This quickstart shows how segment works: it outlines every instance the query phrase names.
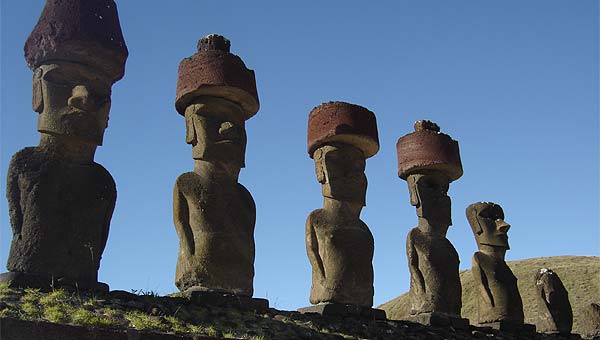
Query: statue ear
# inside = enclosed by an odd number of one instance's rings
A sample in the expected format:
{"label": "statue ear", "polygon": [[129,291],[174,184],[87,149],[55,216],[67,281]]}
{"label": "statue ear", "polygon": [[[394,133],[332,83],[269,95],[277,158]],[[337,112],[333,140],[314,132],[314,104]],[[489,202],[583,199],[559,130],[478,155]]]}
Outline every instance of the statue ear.
{"label": "statue ear", "polygon": [[475,211],[475,218],[476,222],[475,231],[477,234],[477,235],[481,235],[483,233],[483,229],[480,222],[480,218],[479,213],[481,212],[476,209],[474,209]]}
{"label": "statue ear", "polygon": [[323,164],[324,159],[323,158],[323,153],[321,149],[318,149],[314,152],[313,156],[315,163],[315,167],[317,179],[319,183],[325,183],[326,181],[324,169]]}
{"label": "statue ear", "polygon": [[43,100],[42,81],[43,71],[41,68],[37,68],[34,72],[32,83],[32,107],[35,112],[42,113],[44,104]]}
{"label": "statue ear", "polygon": [[409,176],[408,181],[408,186],[410,197],[410,202],[412,206],[417,206],[420,204],[420,200],[417,183],[417,179],[413,176]]}
{"label": "statue ear", "polygon": [[196,144],[197,139],[195,126],[194,121],[194,114],[190,113],[189,113],[185,115],[186,127],[186,143],[189,144]]}

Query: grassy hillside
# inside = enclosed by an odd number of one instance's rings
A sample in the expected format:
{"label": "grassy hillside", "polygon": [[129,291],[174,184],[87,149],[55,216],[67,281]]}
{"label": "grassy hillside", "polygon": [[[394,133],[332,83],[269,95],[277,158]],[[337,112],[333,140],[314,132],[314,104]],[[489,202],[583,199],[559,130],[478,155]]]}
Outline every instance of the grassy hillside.
{"label": "grassy hillside", "polygon": [[[600,257],[582,256],[562,256],[558,257],[546,257],[507,262],[518,279],[518,285],[523,301],[526,322],[535,324],[537,303],[534,298],[536,291],[534,277],[539,268],[548,268],[554,270],[560,277],[569,293],[569,297],[573,310],[574,318],[573,332],[578,333],[580,328],[579,321],[582,308],[592,302],[600,303]],[[477,307],[474,283],[470,269],[460,273],[463,290],[462,299],[463,303],[462,316],[476,321]],[[406,293],[378,307],[387,311],[387,318],[401,320],[408,314],[410,307],[407,293]]]}

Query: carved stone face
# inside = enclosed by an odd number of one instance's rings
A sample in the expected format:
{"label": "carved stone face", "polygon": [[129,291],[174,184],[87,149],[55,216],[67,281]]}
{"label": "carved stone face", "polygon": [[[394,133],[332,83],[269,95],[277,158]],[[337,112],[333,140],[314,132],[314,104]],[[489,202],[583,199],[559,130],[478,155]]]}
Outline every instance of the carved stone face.
{"label": "carved stone face", "polygon": [[449,180],[442,174],[432,173],[434,174],[417,174],[409,175],[407,179],[411,202],[411,205],[415,206],[417,211],[417,216],[426,219],[432,227],[432,231],[437,231],[445,235],[448,227],[452,225],[451,212],[451,200],[447,193],[449,186]]}
{"label": "carved stone face", "polygon": [[316,150],[313,155],[316,171],[318,181],[322,184],[322,192],[323,196],[333,198],[338,200],[359,203],[364,206],[366,201],[367,179],[364,173],[366,164],[363,153],[357,148],[353,146],[345,144],[340,144],[336,146],[330,145],[326,145]]}
{"label": "carved stone face", "polygon": [[508,237],[507,233],[510,228],[510,225],[504,221],[504,214],[502,209],[499,205],[489,202],[481,202],[470,205],[467,209],[467,217],[474,233],[478,245],[485,245],[509,249]]}
{"label": "carved stone face", "polygon": [[214,162],[219,162],[238,169],[245,167],[245,151],[247,139],[244,122],[213,115],[198,114],[202,109],[200,104],[189,105],[185,112],[187,135],[187,143],[192,144],[192,154],[194,159],[204,160]]}
{"label": "carved stone face", "polygon": [[33,109],[40,113],[38,121],[38,132],[73,137],[88,143],[102,145],[104,131],[108,125],[109,114],[111,103],[111,83],[106,77],[90,67],[84,65],[66,62],[55,62],[57,63],[40,65],[34,72],[33,83]]}

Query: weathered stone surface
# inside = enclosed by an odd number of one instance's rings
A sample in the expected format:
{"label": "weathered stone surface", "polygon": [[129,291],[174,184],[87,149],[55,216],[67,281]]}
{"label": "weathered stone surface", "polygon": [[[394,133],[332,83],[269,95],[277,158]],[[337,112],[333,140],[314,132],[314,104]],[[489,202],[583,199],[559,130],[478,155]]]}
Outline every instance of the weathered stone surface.
{"label": "weathered stone surface", "polygon": [[121,30],[116,3],[112,0],[47,0],[37,24],[25,44],[25,56],[28,64],[33,70],[48,61],[65,60],[90,66],[103,73],[113,82],[123,78],[128,51]]}
{"label": "weathered stone surface", "polygon": [[[239,172],[245,165],[246,134],[244,121],[256,112],[244,107],[249,102],[241,102],[235,98],[216,93],[212,96],[202,90],[204,85],[216,85],[202,72],[240,76],[249,81],[248,74],[253,75],[251,80],[255,94],[254,73],[248,69],[241,73],[239,65],[212,64],[201,61],[210,52],[220,53],[225,58],[236,58],[243,67],[242,60],[228,53],[229,43],[223,37],[211,35],[200,41],[201,51],[191,58],[190,65],[201,67],[204,71],[186,70],[187,65],[180,68],[178,86],[177,105],[183,105],[186,125],[186,142],[192,145],[192,155],[194,159],[194,171],[182,174],[175,183],[173,199],[174,222],[180,241],[175,283],[181,291],[205,291],[251,297],[253,293],[254,261],[255,255],[254,233],[256,208],[252,197],[245,187],[238,183]],[[248,87],[241,87],[246,92]]]}
{"label": "weathered stone surface", "polygon": [[94,161],[96,146],[101,145],[108,120],[112,82],[122,78],[127,51],[121,35],[116,8],[113,1],[49,0],[25,47],[28,63],[34,68],[33,87],[33,109],[39,113],[38,130],[41,134],[39,146],[22,149],[14,155],[9,166],[7,178],[7,196],[13,236],[7,267],[11,274],[3,275],[1,279],[10,281],[12,286],[43,285],[73,287],[84,290],[106,289],[105,284],[97,284],[97,273],[108,236],[110,222],[116,199],[115,183],[109,172]]}
{"label": "weathered stone surface", "polygon": [[385,311],[368,307],[364,307],[355,305],[332,303],[321,303],[316,305],[297,309],[299,312],[304,314],[309,313],[315,313],[327,317],[333,316],[346,317],[350,316],[355,317],[378,320],[385,320],[386,316]]}
{"label": "weathered stone surface", "polygon": [[396,146],[398,158],[398,176],[405,180],[411,173],[419,173],[423,170],[430,171],[435,171],[444,174],[451,182],[461,177],[463,172],[458,143],[449,136],[440,132],[439,126],[432,122],[425,120],[420,120],[415,123],[415,132],[406,135],[398,139]]}
{"label": "weathered stone surface", "polygon": [[[418,225],[407,234],[406,248],[411,280],[409,295],[411,304],[411,320],[420,321],[430,324],[431,320],[438,320],[437,315],[445,315],[460,321],[461,299],[461,285],[458,272],[459,262],[458,254],[446,236],[448,228],[452,225],[451,214],[451,200],[447,194],[450,182],[462,174],[457,142],[452,140],[449,136],[439,133],[439,127],[434,123],[427,121],[418,121],[415,125],[415,132],[400,138],[397,144],[399,176],[407,181],[411,205],[415,206],[418,218]],[[437,147],[446,144],[445,149]]]}
{"label": "weathered stone surface", "polygon": [[555,333],[570,334],[573,326],[573,314],[567,291],[558,275],[550,269],[543,268],[536,274],[535,281],[536,287],[538,291],[537,299],[538,309],[538,320],[536,321],[537,331],[547,333]]}
{"label": "weathered stone surface", "polygon": [[478,323],[484,325],[500,322],[519,325],[524,323],[524,318],[522,300],[517,287],[517,280],[505,261],[505,253],[509,248],[507,232],[511,226],[504,221],[504,212],[500,206],[491,202],[480,202],[470,205],[466,210],[466,215],[474,234],[479,250],[473,255],[472,273],[480,292],[478,299]]}
{"label": "weathered stone surface", "polygon": [[595,303],[591,303],[582,311],[581,323],[582,335],[590,338],[595,337],[600,337],[600,305]]}
{"label": "weathered stone surface", "polygon": [[201,39],[198,45],[198,52],[192,56],[181,61],[178,76],[175,105],[178,112],[183,115],[190,102],[201,96],[208,96],[224,98],[237,104],[243,108],[242,115],[243,119],[248,119],[256,114],[259,109],[259,100],[257,91],[254,70],[247,69],[241,58],[229,52],[231,42],[220,35],[212,34]]}
{"label": "weathered stone surface", "polygon": [[[324,198],[324,207],[311,212],[306,221],[306,249],[312,268],[312,284],[310,298],[311,304],[330,303],[371,307],[373,302],[373,270],[372,263],[374,248],[373,237],[368,227],[360,218],[360,213],[365,203],[367,181],[364,172],[366,155],[362,144],[354,144],[358,139],[338,139],[328,133],[336,133],[327,129],[325,135],[311,134],[311,126],[319,126],[312,120],[324,117],[336,117],[335,112],[349,112],[339,111],[339,107],[350,107],[355,111],[368,116],[361,118],[369,126],[374,126],[376,130],[368,135],[370,143],[375,143],[377,134],[374,115],[366,109],[346,103],[329,103],[314,108],[309,117],[309,151],[315,144],[320,146],[309,154],[314,159],[317,178],[321,185]],[[339,134],[363,136],[364,130],[337,130]],[[328,115],[327,108],[333,111],[333,115]]]}
{"label": "weathered stone surface", "polygon": [[307,140],[309,156],[313,157],[314,151],[325,144],[338,142],[355,146],[363,152],[365,158],[369,158],[378,152],[379,148],[378,132],[374,113],[361,106],[343,102],[327,102],[316,107],[309,113]]}

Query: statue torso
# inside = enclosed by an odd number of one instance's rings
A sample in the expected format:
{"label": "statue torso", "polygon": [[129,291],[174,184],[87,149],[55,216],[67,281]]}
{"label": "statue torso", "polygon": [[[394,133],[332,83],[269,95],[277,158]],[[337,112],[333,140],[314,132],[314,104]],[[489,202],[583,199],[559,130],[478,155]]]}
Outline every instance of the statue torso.
{"label": "statue torso", "polygon": [[107,240],[109,224],[116,198],[116,187],[111,175],[101,165],[94,163],[85,165],[69,163],[51,157],[36,147],[30,147],[22,150],[14,155],[9,168],[7,193],[13,229],[16,233],[12,243],[8,263],[8,270],[15,271],[51,274],[56,277],[96,281],[100,258]]}
{"label": "statue torso", "polygon": [[187,252],[184,248],[180,248],[177,270],[177,284],[180,289],[184,290],[193,286],[202,286],[210,289],[227,291],[245,295],[252,295],[252,279],[254,275],[254,244],[255,206],[251,196],[247,190],[239,183],[225,185],[209,181],[205,177],[193,172],[182,174],[177,180],[175,190],[181,193],[185,200],[187,208],[187,214],[183,214],[184,221],[179,221],[189,225],[193,238],[193,254]]}
{"label": "statue torso", "polygon": [[487,286],[493,298],[493,305],[489,305],[480,295],[478,298],[479,323],[493,322],[500,320],[508,320],[523,323],[524,319],[522,301],[518,290],[517,279],[506,263],[506,262],[477,251],[474,255],[474,262],[485,277],[487,281]]}
{"label": "statue torso", "polygon": [[316,268],[318,264],[312,263],[313,269],[313,276],[317,276],[313,282],[319,282],[318,288],[313,285],[311,292],[311,303],[321,302],[356,303],[371,306],[373,293],[373,270],[372,265],[374,246],[373,236],[366,224],[359,219],[347,219],[330,213],[322,209],[313,211],[309,216],[307,223],[307,238],[314,232],[318,245],[318,252],[317,257],[321,260],[325,274],[324,278]]}
{"label": "statue torso", "polygon": [[[420,271],[423,277],[425,287],[425,291],[419,294],[414,287],[416,278],[411,276],[411,308],[415,313],[428,312],[439,312],[460,315],[461,305],[461,285],[459,275],[459,258],[457,252],[449,240],[441,235],[424,233],[419,228],[412,228],[407,237],[407,256],[411,267],[414,259],[418,265],[413,269]],[[414,255],[418,258],[413,259]]]}

